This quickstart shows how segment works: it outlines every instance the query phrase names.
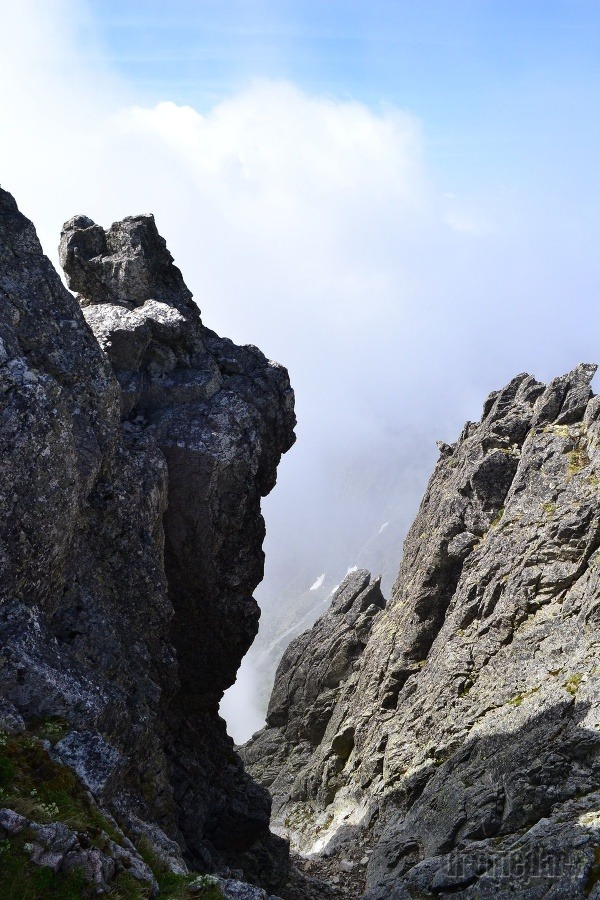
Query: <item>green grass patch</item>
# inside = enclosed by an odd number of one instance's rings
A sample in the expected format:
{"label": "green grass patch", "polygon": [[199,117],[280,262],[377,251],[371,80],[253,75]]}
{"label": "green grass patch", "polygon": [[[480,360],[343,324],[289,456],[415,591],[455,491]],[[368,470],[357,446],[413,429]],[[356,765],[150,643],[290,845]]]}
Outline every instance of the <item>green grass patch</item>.
{"label": "green grass patch", "polygon": [[[67,731],[66,724],[57,718],[32,723],[32,733],[13,735],[0,734],[0,807],[9,808],[37,823],[61,822],[76,833],[85,833],[92,844],[102,850],[108,850],[109,838],[119,844],[123,843],[122,835],[98,808],[72,770],[53,761],[42,745],[42,740],[60,739]],[[30,841],[35,841],[35,835],[27,828],[19,835],[0,839],[0,900],[85,900],[96,896],[95,887],[86,883],[81,873],[75,870],[54,874],[50,868],[31,863],[25,846]],[[155,853],[150,842],[143,838],[138,843],[138,851],[156,877],[159,887],[158,897],[167,900],[187,900],[192,897],[208,900],[223,900],[223,894],[218,884],[208,876],[174,874]],[[139,881],[128,871],[119,871],[106,895],[114,900],[145,900],[153,897],[150,884]],[[193,894],[189,889],[193,883]]]}
{"label": "green grass patch", "polygon": [[575,673],[566,680],[563,685],[564,689],[574,697],[577,693],[580,685],[583,679],[583,674],[579,673]]}
{"label": "green grass patch", "polygon": [[552,433],[562,437],[571,437],[571,432],[568,425],[546,425],[543,429],[543,433]]}
{"label": "green grass patch", "polygon": [[569,475],[573,475],[577,474],[590,465],[591,461],[586,449],[586,448],[580,445],[568,453],[568,471]]}
{"label": "green grass patch", "polygon": [[102,815],[73,771],[53,761],[37,737],[27,734],[2,736],[0,743],[0,803],[37,822],[46,823],[59,820],[74,831],[87,833],[93,843],[97,841],[99,846],[106,842],[106,834],[119,844],[123,838],[110,822]]}
{"label": "green grass patch", "polygon": [[494,517],[490,523],[490,528],[497,526],[501,520],[503,516],[505,511],[505,507],[501,506]]}
{"label": "green grass patch", "polygon": [[53,745],[63,738],[71,730],[67,721],[61,717],[55,716],[50,716],[42,719],[34,719],[28,723],[28,729],[34,736],[44,740],[48,740]]}
{"label": "green grass patch", "polygon": [[150,841],[143,836],[139,841],[137,848],[144,861],[152,870],[157,880],[159,887],[159,897],[167,897],[171,900],[187,900],[191,895],[189,890],[190,884],[194,886],[193,896],[208,900],[224,900],[222,892],[218,884],[208,875],[189,874],[185,875],[179,875],[171,872],[166,864],[157,855]]}
{"label": "green grass patch", "polygon": [[474,686],[475,682],[470,679],[467,679],[463,687],[458,694],[458,697],[461,698],[467,696],[470,692]]}
{"label": "green grass patch", "polygon": [[518,708],[522,704],[524,700],[533,695],[539,692],[540,687],[538,686],[517,695],[509,700],[508,703],[513,706]]}
{"label": "green grass patch", "polygon": [[5,900],[80,900],[93,896],[80,872],[73,870],[69,872],[56,874],[48,867],[40,866],[30,862],[22,848],[17,845],[15,841],[10,841],[8,847],[4,846],[0,858],[0,896]]}

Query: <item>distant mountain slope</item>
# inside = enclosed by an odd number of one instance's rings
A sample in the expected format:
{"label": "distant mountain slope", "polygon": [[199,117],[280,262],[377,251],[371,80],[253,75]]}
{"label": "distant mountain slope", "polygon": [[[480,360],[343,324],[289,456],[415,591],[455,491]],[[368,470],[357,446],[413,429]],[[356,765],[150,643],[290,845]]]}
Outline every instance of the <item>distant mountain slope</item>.
{"label": "distant mountain slope", "polygon": [[397,517],[382,523],[368,538],[351,550],[348,546],[336,547],[334,541],[329,553],[327,569],[312,584],[299,593],[295,593],[291,585],[281,589],[276,601],[266,602],[263,593],[261,597],[262,611],[259,634],[248,653],[248,663],[254,667],[265,713],[277,666],[288,644],[300,633],[313,625],[328,607],[340,583],[350,571],[362,568],[381,574],[382,588],[389,595],[397,570],[397,560],[407,528],[405,517]]}

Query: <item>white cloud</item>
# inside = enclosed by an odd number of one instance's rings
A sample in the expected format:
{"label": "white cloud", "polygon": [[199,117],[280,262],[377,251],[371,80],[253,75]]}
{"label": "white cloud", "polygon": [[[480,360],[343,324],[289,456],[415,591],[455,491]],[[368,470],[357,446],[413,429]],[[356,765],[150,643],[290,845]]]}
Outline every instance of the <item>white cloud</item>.
{"label": "white cloud", "polygon": [[256,731],[263,727],[265,718],[264,712],[260,708],[258,700],[260,689],[255,669],[250,658],[246,655],[238,672],[235,686],[226,693],[220,705],[220,715],[228,722],[228,731],[236,743],[240,744],[244,742]]}
{"label": "white cloud", "polygon": [[295,321],[339,328],[342,334],[373,318],[383,305],[398,301],[389,283],[390,273],[378,264],[396,254],[394,272],[402,266],[401,236],[407,237],[431,216],[432,196],[422,162],[420,128],[415,118],[395,110],[377,116],[362,105],[309,96],[290,84],[261,81],[222,102],[204,116],[190,107],[164,102],[149,110],[137,107],[121,111],[113,123],[128,138],[129,146],[143,145],[147,153],[169,151],[171,164],[188,179],[195,202],[191,224],[209,239],[208,253],[241,257],[245,280],[252,273],[253,305],[247,316],[236,306],[234,328],[250,330],[256,321],[257,303],[268,319],[275,301]]}

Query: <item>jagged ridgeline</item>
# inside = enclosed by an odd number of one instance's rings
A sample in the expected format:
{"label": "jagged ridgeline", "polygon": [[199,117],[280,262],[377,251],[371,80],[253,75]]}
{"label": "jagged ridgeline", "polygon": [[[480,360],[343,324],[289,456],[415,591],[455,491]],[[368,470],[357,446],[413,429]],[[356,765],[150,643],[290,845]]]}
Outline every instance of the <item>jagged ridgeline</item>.
{"label": "jagged ridgeline", "polygon": [[[263,567],[260,498],[273,488],[279,458],[293,443],[293,397],[286,371],[252,347],[239,347],[207,330],[151,216],[127,218],[105,230],[81,215],[66,223],[59,250],[73,298],[43,255],[33,227],[6,192],[0,195],[0,899],[17,900],[93,897],[99,890],[115,898],[171,897],[309,900],[330,897],[401,900],[413,898],[600,898],[600,400],[589,388],[596,366],[582,365],[547,386],[524,374],[487,399],[480,423],[468,423],[456,444],[440,444],[440,458],[405,544],[399,575],[387,605],[377,580],[364,570],[350,574],[317,624],[290,644],[280,664],[264,728],[242,749],[245,771],[217,708],[256,632],[259,612],[252,595]],[[295,850],[314,856],[313,869],[328,885],[289,868],[287,837]]]}
{"label": "jagged ridgeline", "polygon": [[[262,576],[264,527],[259,500],[274,486],[279,458],[294,443],[294,399],[286,370],[252,347],[238,347],[207,329],[150,215],[131,217],[105,231],[81,215],[66,224],[59,249],[70,288],[79,293],[78,302],[65,288],[41,250],[35,231],[8,193],[0,190],[0,805],[0,898],[85,897],[103,889],[119,897],[151,897],[161,883],[161,896],[188,896],[188,869],[240,876],[270,889],[278,886],[286,870],[287,845],[269,833],[270,795],[246,775],[217,708],[258,628],[259,609],[251,594]],[[242,896],[224,883],[194,882],[197,896]],[[265,897],[260,889],[243,897]]]}
{"label": "jagged ridgeline", "polygon": [[322,620],[288,647],[278,669],[266,725],[243,750],[246,768],[274,794],[272,826],[303,853],[319,854],[327,871],[337,871],[348,897],[360,897],[366,881],[367,900],[405,900],[428,897],[600,898],[600,400],[589,388],[596,366],[582,365],[547,386],[524,374],[487,399],[480,422],[467,424],[455,445],[440,444],[440,457],[406,542],[399,575],[386,608],[367,571],[348,576]]}

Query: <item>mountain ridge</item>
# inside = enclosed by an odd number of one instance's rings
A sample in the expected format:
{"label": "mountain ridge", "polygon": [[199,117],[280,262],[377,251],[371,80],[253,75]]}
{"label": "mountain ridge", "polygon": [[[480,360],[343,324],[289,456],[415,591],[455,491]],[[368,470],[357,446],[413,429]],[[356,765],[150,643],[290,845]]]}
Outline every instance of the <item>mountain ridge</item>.
{"label": "mountain ridge", "polygon": [[546,385],[523,373],[486,399],[480,422],[467,422],[455,444],[438,443],[439,458],[405,542],[400,569],[388,602],[367,569],[350,571],[315,624],[289,644],[279,664],[264,730],[237,752],[217,709],[257,631],[259,608],[252,594],[262,575],[264,526],[259,500],[274,487],[279,459],[294,443],[294,399],[286,370],[251,346],[239,347],[207,329],[151,215],[131,216],[105,230],[84,215],[68,220],[61,236],[60,256],[74,299],[42,253],[34,229],[7,192],[0,190],[0,568],[0,888],[9,896],[199,897],[256,900],[464,898],[600,899],[600,399],[590,387],[597,366],[585,363]]}
{"label": "mountain ridge", "polygon": [[[400,571],[389,601],[374,619],[366,644],[345,680],[318,695],[311,707],[327,709],[312,734],[301,728],[311,711],[286,690],[301,673],[296,649],[302,640],[306,659],[320,660],[322,630],[334,634],[340,653],[353,635],[335,628],[335,617],[326,613],[314,629],[294,641],[281,660],[269,711],[283,698],[292,721],[271,714],[266,727],[242,749],[248,771],[270,787],[274,800],[273,827],[299,851],[352,873],[345,896],[384,900],[431,896],[470,898],[499,896],[580,898],[597,895],[600,751],[596,622],[599,596],[600,499],[598,489],[600,400],[589,387],[597,366],[583,364],[546,386],[524,373],[486,399],[480,423],[467,422],[456,444],[440,444],[440,457],[406,541]],[[339,589],[351,590],[353,575]],[[336,653],[322,659],[333,666]]]}

